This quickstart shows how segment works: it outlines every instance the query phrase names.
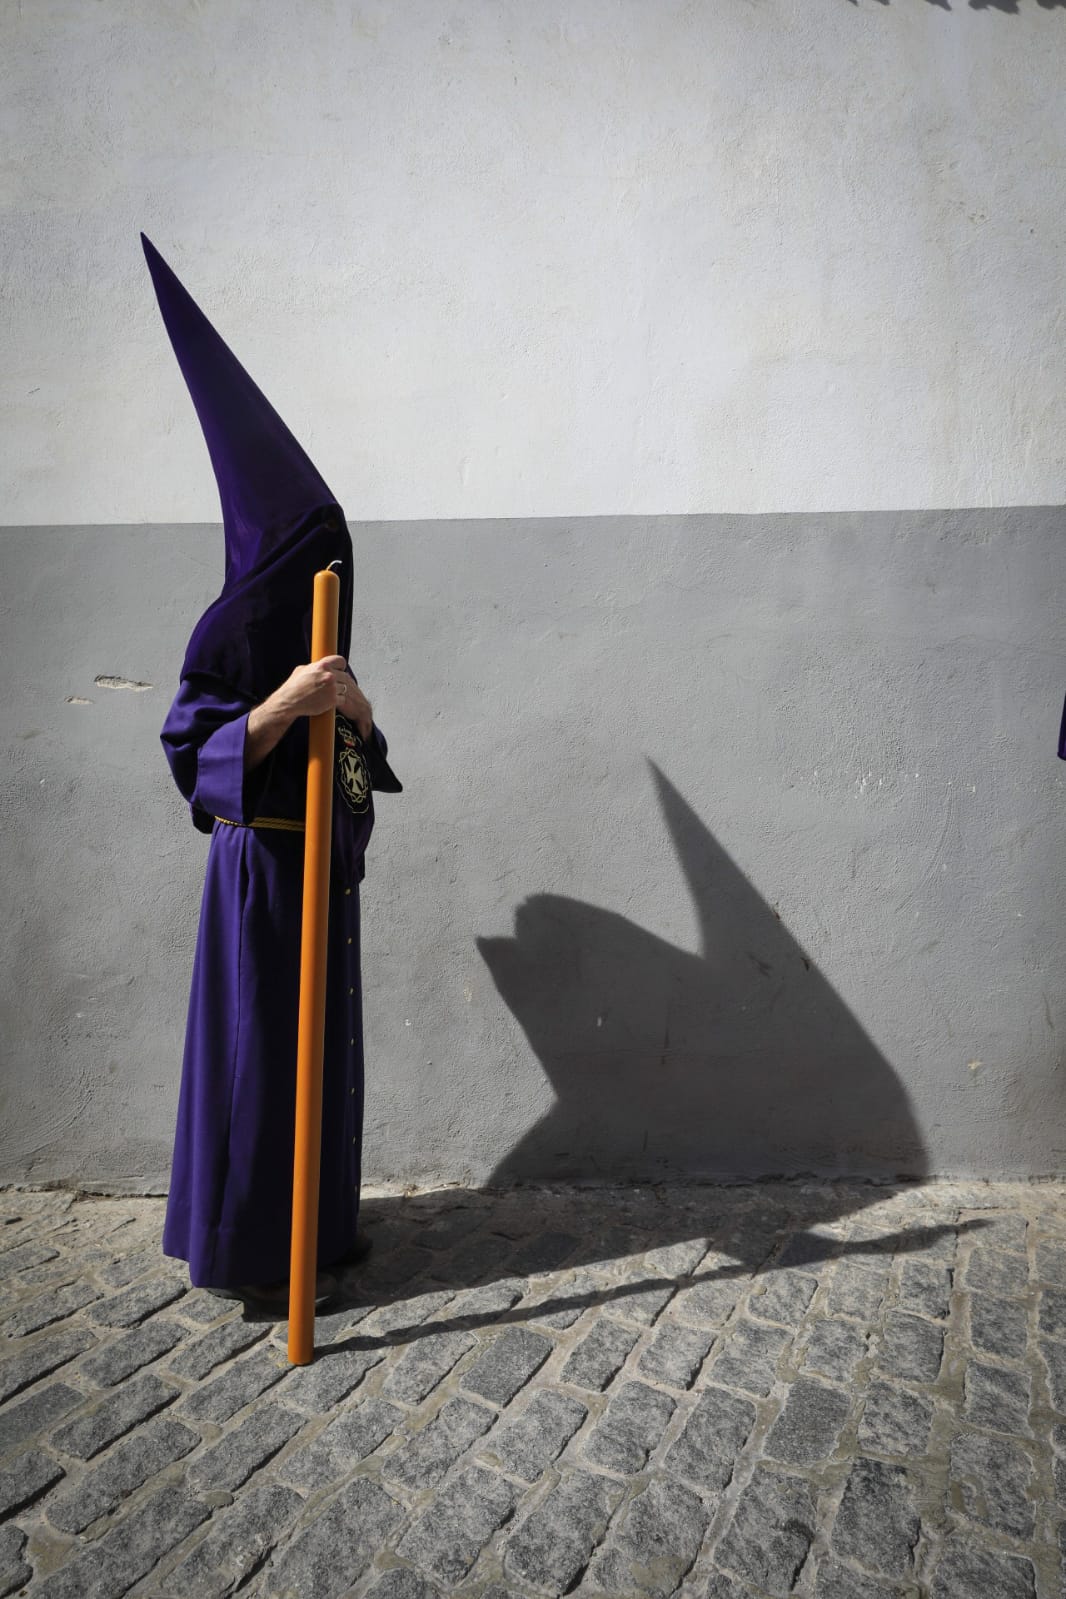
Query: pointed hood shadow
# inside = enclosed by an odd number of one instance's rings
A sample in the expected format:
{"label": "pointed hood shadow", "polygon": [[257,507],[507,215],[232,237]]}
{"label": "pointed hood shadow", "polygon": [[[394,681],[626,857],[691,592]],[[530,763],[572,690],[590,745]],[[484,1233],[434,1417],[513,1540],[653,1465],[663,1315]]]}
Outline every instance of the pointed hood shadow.
{"label": "pointed hood shadow", "polygon": [[831,985],[671,783],[652,765],[663,814],[697,910],[700,933],[698,954],[676,947],[621,915],[561,895],[534,895],[518,906],[514,937],[478,939],[478,947],[501,995],[522,1026],[555,1091],[555,1105],[496,1166],[489,1183],[597,1177],[646,1181],[802,1175],[869,1178],[920,1177],[927,1171],[924,1147],[905,1092],[894,1070]]}

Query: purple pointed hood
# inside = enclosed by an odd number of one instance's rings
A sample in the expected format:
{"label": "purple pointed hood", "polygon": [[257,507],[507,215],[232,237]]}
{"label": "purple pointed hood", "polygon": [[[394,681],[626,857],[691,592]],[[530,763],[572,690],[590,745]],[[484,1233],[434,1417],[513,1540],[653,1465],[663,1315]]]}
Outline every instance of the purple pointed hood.
{"label": "purple pointed hood", "polygon": [[257,700],[266,696],[299,664],[309,658],[311,597],[315,572],[338,560],[341,574],[340,653],[348,656],[352,599],[352,546],[342,511],[333,494],[296,439],[148,239],[140,235],[162,316],[201,424],[219,489],[225,538],[225,572],[222,592],[193,629],[181,676],[201,675],[221,681]]}

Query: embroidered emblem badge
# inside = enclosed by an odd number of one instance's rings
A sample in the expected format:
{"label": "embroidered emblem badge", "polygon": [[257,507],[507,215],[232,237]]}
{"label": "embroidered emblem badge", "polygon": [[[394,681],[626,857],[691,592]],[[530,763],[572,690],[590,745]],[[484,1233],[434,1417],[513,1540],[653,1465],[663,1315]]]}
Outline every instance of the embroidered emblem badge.
{"label": "embroidered emblem badge", "polygon": [[356,815],[365,814],[369,807],[371,790],[369,774],[359,737],[350,723],[338,714],[336,718],[336,746],[337,780],[340,791],[349,809]]}

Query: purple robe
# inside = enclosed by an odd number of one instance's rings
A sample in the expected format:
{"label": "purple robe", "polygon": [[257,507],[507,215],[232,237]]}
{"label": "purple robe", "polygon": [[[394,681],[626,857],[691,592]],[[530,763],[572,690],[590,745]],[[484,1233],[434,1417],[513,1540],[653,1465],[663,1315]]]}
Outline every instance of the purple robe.
{"label": "purple robe", "polygon": [[[307,756],[307,720],[298,720],[262,765],[246,774],[242,760],[250,700],[195,675],[183,681],[161,734],[173,774],[199,826],[212,829],[193,972],[173,1162],[163,1244],[165,1253],[188,1261],[191,1281],[200,1287],[263,1284],[288,1278],[290,1255],[299,971]],[[369,777],[355,730],[338,714],[333,812],[318,1250],[319,1266],[329,1266],[354,1245],[359,1207],[363,1092],[359,887],[374,814]],[[289,828],[249,825],[256,819],[289,821]],[[376,749],[385,756],[385,740],[375,728]]]}

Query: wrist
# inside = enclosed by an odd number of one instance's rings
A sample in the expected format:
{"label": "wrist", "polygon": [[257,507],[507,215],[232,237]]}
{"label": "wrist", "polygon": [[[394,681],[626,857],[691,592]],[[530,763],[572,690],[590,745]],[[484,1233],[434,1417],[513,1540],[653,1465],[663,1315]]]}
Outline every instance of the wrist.
{"label": "wrist", "polygon": [[285,731],[301,716],[301,709],[287,682],[277,689],[263,702],[260,708],[265,717]]}

